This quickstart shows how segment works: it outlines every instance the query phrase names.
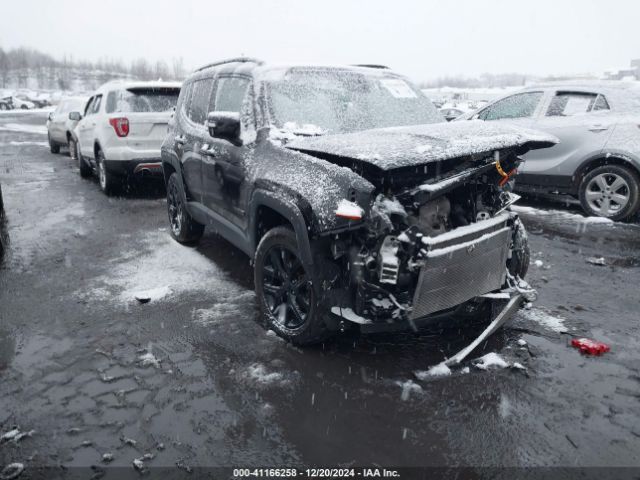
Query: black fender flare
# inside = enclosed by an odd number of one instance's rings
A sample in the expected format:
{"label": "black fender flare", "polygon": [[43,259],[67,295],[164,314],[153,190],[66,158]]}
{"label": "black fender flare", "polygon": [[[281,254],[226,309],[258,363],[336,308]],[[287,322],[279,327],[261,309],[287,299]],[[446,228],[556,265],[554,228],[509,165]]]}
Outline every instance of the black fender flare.
{"label": "black fender flare", "polygon": [[[182,169],[182,165],[177,156],[174,152],[166,150],[161,150],[161,162],[163,171],[166,172],[165,164],[170,165],[179,176],[182,184],[184,190],[184,179]],[[165,185],[168,180],[168,178],[165,173]]]}
{"label": "black fender flare", "polygon": [[292,200],[288,200],[265,190],[255,190],[252,196],[249,220],[249,231],[251,246],[254,252],[257,248],[259,241],[256,226],[258,208],[262,206],[270,208],[278,213],[288,220],[294,228],[302,262],[307,266],[313,266],[313,258],[308,233],[306,221],[299,208]]}

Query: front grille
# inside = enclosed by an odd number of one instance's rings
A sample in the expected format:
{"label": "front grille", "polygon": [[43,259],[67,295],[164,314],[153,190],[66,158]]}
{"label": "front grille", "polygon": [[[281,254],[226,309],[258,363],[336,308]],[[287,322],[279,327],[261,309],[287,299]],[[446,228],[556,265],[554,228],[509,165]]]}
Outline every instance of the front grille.
{"label": "front grille", "polygon": [[510,242],[511,228],[506,226],[506,220],[500,229],[495,230],[495,225],[490,227],[488,231],[478,230],[476,238],[442,248],[430,251],[430,255],[421,271],[413,302],[412,319],[420,318],[435,312],[453,307],[482,294],[501,288],[505,281],[506,271],[506,264]]}

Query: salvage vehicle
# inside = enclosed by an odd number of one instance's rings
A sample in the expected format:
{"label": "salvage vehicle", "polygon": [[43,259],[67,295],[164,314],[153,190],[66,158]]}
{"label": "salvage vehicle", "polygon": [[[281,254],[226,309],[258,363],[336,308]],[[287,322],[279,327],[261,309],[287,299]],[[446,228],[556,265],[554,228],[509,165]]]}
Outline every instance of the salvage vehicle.
{"label": "salvage vehicle", "polygon": [[450,121],[451,121],[459,117],[465,113],[463,110],[455,107],[443,107],[439,109],[440,113],[444,116],[445,120]]}
{"label": "salvage vehicle", "polygon": [[186,80],[161,151],[166,186],[170,234],[180,243],[196,243],[207,225],[251,257],[253,262],[257,300],[267,324],[279,335],[296,344],[316,343],[354,323],[364,332],[416,327],[458,313],[487,316],[494,305],[502,308],[491,324],[496,328],[519,306],[523,295],[531,293],[523,281],[530,259],[524,226],[508,206],[516,199],[505,186],[525,152],[554,145],[555,137],[502,125],[479,122],[447,123],[420,90],[403,77],[383,67],[268,66],[255,59],[241,58],[215,63],[197,70]]}
{"label": "salvage vehicle", "polygon": [[31,101],[24,95],[20,94],[21,95],[16,95],[12,96],[12,101],[14,108],[24,110],[28,110],[36,108],[36,105]]}
{"label": "salvage vehicle", "polygon": [[527,193],[558,193],[577,197],[586,214],[618,220],[631,219],[640,209],[640,102],[640,86],[635,82],[602,81],[598,82],[585,81],[577,83],[555,83],[530,87],[500,99],[477,111],[456,120],[473,119],[512,124],[546,132],[557,137],[561,141],[552,148],[530,152],[524,156],[515,183],[516,190]]}
{"label": "salvage vehicle", "polygon": [[80,175],[85,178],[97,173],[101,190],[108,195],[117,193],[122,186],[139,177],[154,176],[161,180],[162,176],[160,156],[160,146],[166,133],[169,120],[173,113],[180,91],[180,83],[156,81],[150,82],[132,82],[119,80],[107,83],[99,88],[89,99],[82,113],[78,111],[71,111],[68,116],[70,120],[78,123],[74,131],[77,141],[76,146]]}
{"label": "salvage vehicle", "polygon": [[77,97],[68,97],[61,100],[54,112],[49,113],[46,124],[49,144],[51,153],[58,154],[61,146],[68,146],[70,157],[75,160],[77,157],[77,138],[74,131],[79,121],[68,118],[71,112],[83,110],[87,102],[87,98]]}
{"label": "salvage vehicle", "polygon": [[0,98],[0,110],[10,110],[14,108],[12,99],[9,95],[9,97]]}

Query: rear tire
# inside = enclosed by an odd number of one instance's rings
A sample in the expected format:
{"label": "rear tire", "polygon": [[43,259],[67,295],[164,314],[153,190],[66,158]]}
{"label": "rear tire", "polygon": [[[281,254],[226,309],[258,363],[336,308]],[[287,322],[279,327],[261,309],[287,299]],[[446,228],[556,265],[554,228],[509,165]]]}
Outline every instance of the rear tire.
{"label": "rear tire", "polygon": [[198,242],[204,233],[204,226],[193,219],[186,209],[184,191],[178,174],[173,172],[168,180],[166,189],[167,195],[167,205],[169,220],[170,232],[172,237],[177,241],[184,244],[190,244]]}
{"label": "rear tire", "polygon": [[308,272],[302,262],[295,233],[288,227],[276,227],[265,234],[258,246],[255,257],[254,268],[255,289],[262,314],[268,326],[284,339],[297,345],[307,345],[319,343],[329,337],[330,333],[325,322],[325,308],[318,302],[313,286],[315,280],[312,272]]}
{"label": "rear tire", "polygon": [[626,220],[633,216],[640,207],[640,180],[636,172],[627,167],[619,165],[605,165],[596,168],[587,173],[581,181],[579,189],[579,196],[582,208],[589,215],[605,217],[615,221]]}
{"label": "rear tire", "polygon": [[58,154],[60,151],[60,145],[55,142],[51,139],[50,135],[48,133],[48,141],[50,148],[50,152],[54,154]]}
{"label": "rear tire", "polygon": [[113,195],[117,192],[120,185],[118,178],[108,171],[105,165],[105,158],[102,150],[98,150],[96,154],[96,161],[98,173],[98,178],[100,187],[103,192],[104,193],[109,196]]}

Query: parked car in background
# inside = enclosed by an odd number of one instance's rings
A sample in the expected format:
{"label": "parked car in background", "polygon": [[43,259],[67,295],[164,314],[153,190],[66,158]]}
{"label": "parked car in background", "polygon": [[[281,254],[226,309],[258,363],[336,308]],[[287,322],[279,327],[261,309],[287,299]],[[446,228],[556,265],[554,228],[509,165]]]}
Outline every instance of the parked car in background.
{"label": "parked car in background", "polygon": [[46,123],[48,135],[48,141],[51,153],[59,153],[61,146],[69,146],[69,154],[73,160],[77,158],[77,149],[76,147],[77,141],[74,131],[79,121],[68,118],[71,112],[76,112],[83,111],[87,102],[87,98],[79,97],[68,97],[62,99],[55,110],[48,115],[48,119]]}
{"label": "parked car in background", "polygon": [[440,112],[444,117],[446,121],[451,121],[459,117],[465,113],[466,112],[461,109],[460,109],[452,107],[442,107],[444,108],[440,108]]}
{"label": "parked car in background", "polygon": [[32,96],[28,96],[27,99],[33,103],[35,103],[34,104],[36,108],[43,108],[51,105],[51,103],[48,97],[45,93],[40,95]]}
{"label": "parked car in background", "polygon": [[[555,137],[506,126],[446,122],[424,94],[402,76],[387,69],[367,67],[269,66],[249,58],[218,62],[199,69],[187,78],[162,148],[170,233],[178,242],[193,243],[201,237],[206,224],[253,259],[257,301],[270,328],[289,341],[300,344],[317,343],[352,322],[369,331],[408,329],[462,312],[483,319],[494,306],[502,312],[491,328],[498,326],[519,306],[522,292],[508,288],[525,276],[530,259],[524,228],[517,215],[508,210],[514,198],[505,190],[500,168],[510,171],[519,163],[519,154],[554,144]],[[483,295],[501,290],[500,296]]]}
{"label": "parked car in background", "polygon": [[519,168],[514,188],[522,192],[562,193],[578,197],[586,214],[621,220],[634,216],[640,208],[640,85],[635,82],[606,81],[539,85],[528,88],[495,101],[476,112],[463,116],[464,120],[474,119],[532,128],[553,134],[560,139],[560,143],[549,149],[532,151],[524,156],[525,161]]}
{"label": "parked car in background", "polygon": [[103,85],[89,99],[82,113],[78,111],[69,113],[69,119],[78,122],[76,129],[78,159],[81,176],[86,177],[94,173],[98,175],[100,187],[105,194],[113,194],[125,183],[138,176],[155,175],[162,179],[162,169],[160,155],[160,146],[166,134],[169,120],[173,113],[180,91],[180,83],[172,82],[131,82],[115,81]]}
{"label": "parked car in background", "polygon": [[28,100],[25,95],[15,95],[11,97],[15,109],[20,109],[24,110],[37,108],[36,106],[32,101]]}
{"label": "parked car in background", "polygon": [[14,108],[12,98],[10,97],[3,97],[5,98],[0,98],[0,110],[10,110]]}

